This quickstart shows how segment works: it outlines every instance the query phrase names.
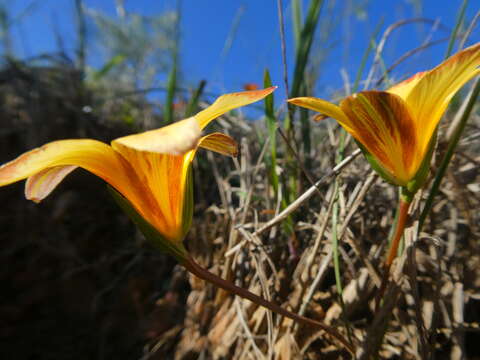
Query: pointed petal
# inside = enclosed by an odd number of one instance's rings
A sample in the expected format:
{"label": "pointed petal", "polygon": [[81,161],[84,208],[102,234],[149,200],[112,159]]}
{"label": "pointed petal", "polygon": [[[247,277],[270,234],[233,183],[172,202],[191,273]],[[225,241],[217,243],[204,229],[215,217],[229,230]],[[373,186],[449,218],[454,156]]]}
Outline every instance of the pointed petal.
{"label": "pointed petal", "polygon": [[143,209],[138,209],[144,218],[153,225],[169,240],[173,242],[183,241],[182,225],[183,221],[183,209],[185,197],[185,185],[188,171],[195,152],[195,148],[183,155],[170,155],[138,150],[133,147],[125,146],[116,139],[112,145],[128,162],[135,171],[139,182],[143,185],[145,194],[147,201],[146,211]]}
{"label": "pointed petal", "polygon": [[382,166],[390,172],[399,185],[404,185],[414,176],[419,164],[419,157],[414,123],[408,109],[403,101],[399,96],[385,92],[375,91],[365,91],[346,98],[341,102],[340,107],[352,123],[352,134],[372,155],[378,159]]}
{"label": "pointed petal", "polygon": [[198,146],[224,155],[235,157],[238,155],[238,146],[235,140],[234,140],[229,136],[221,133],[215,132],[217,133],[212,133],[201,138]]}
{"label": "pointed petal", "polygon": [[417,125],[417,135],[421,143],[422,148],[426,148],[434,131],[438,124],[450,101],[455,94],[463,85],[474,77],[480,74],[480,43],[478,43],[454,55],[441,64],[426,73],[417,81],[415,85],[407,94],[405,100]]}
{"label": "pointed petal", "polygon": [[201,129],[205,128],[211,121],[220,116],[233,109],[253,103],[262,99],[273,92],[278,87],[274,86],[266,89],[233,93],[220,96],[214,103],[204,110],[198,113],[194,117],[198,120]]}
{"label": "pointed petal", "polygon": [[28,199],[38,203],[49,195],[64,178],[74,170],[78,167],[70,164],[66,166],[57,166],[45,169],[29,177],[26,182],[25,189],[25,197]]}
{"label": "pointed petal", "polygon": [[[297,98],[288,99],[288,103],[289,102],[298,106],[306,108],[315,111],[332,118],[338,121],[347,131],[351,132],[351,126],[350,121],[343,111],[340,107],[332,103],[318,98],[310,97],[299,97]],[[324,116],[318,119],[323,120]]]}
{"label": "pointed petal", "polygon": [[[52,142],[23,154],[16,159],[1,166],[0,171],[0,187],[34,176],[26,192],[39,200],[50,193],[66,174],[67,169],[47,170],[55,167],[74,166],[79,166],[102,178],[126,196],[130,195],[128,173],[121,160],[111,147],[101,142],[88,139],[78,139],[74,140],[64,140]],[[40,186],[36,190],[35,186]]]}
{"label": "pointed petal", "polygon": [[197,119],[189,118],[162,128],[116,139],[112,143],[112,147],[125,158],[134,170],[140,182],[145,188],[145,192],[148,199],[148,212],[139,212],[152,224],[167,238],[173,242],[183,241],[185,220],[183,215],[185,203],[186,181],[189,168],[199,142],[201,131]]}
{"label": "pointed petal", "polygon": [[201,132],[198,121],[192,117],[161,128],[119,138],[112,141],[112,147],[121,152],[121,147],[126,147],[134,149],[138,151],[144,151],[156,153],[175,155],[181,155],[195,148],[200,138]]}

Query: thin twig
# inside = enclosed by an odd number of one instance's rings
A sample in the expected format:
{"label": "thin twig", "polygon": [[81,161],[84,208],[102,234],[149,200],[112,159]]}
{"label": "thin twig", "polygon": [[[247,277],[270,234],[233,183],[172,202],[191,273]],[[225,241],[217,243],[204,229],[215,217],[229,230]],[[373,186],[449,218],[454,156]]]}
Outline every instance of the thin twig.
{"label": "thin twig", "polygon": [[304,324],[320,328],[343,344],[346,349],[352,353],[356,352],[354,348],[336,329],[327,325],[291,312],[272,302],[265,300],[264,298],[254,294],[247,290],[239,287],[230,282],[223,279],[205,269],[196,263],[190,256],[181,263],[186,269],[199,278],[211,283],[220,288],[233,294],[249,300],[260,306],[264,307],[278,314]]}
{"label": "thin twig", "polygon": [[[277,0],[278,13],[279,21],[280,32],[281,42],[282,62],[283,66],[283,77],[285,88],[286,98],[289,99],[289,88],[287,62],[286,51],[285,30],[283,12],[283,5],[282,0]],[[290,106],[287,104],[288,107],[290,112]]]}
{"label": "thin twig", "polygon": [[[434,20],[426,18],[414,18],[412,19],[407,19],[398,21],[391,25],[385,30],[379,43],[376,49],[373,64],[370,69],[369,73],[365,82],[365,88],[369,88],[368,87],[371,81],[375,72],[377,66],[380,60],[381,54],[383,50],[387,40],[393,31],[403,26],[408,24],[421,22],[430,23],[437,27],[438,22]],[[447,30],[450,30],[445,26],[439,23],[439,26]]]}
{"label": "thin twig", "polygon": [[471,34],[477,23],[480,18],[480,11],[478,11],[468,27],[459,43],[459,50],[463,49],[468,38]]}
{"label": "thin twig", "polygon": [[341,162],[334,167],[330,172],[325,175],[307,190],[286,208],[279,214],[259,229],[255,231],[254,235],[258,235],[267,230],[273,226],[287,218],[289,214],[297,209],[306,201],[316,193],[318,187],[337,175],[347,166],[362,152],[358,149],[348,156]]}

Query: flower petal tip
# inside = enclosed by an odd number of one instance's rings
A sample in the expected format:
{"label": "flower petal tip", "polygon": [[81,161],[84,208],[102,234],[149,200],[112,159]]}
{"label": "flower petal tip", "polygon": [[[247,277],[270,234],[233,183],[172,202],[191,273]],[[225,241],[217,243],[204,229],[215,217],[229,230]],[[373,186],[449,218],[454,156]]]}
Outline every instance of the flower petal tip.
{"label": "flower petal tip", "polygon": [[278,87],[279,86],[272,86],[267,88],[258,90],[253,90],[241,92],[234,93],[231,95],[234,95],[244,97],[246,96],[250,98],[254,101],[257,101],[269,95],[275,91]]}
{"label": "flower petal tip", "polygon": [[216,99],[213,104],[196,114],[195,117],[199,122],[201,129],[205,128],[212,120],[236,108],[242,107],[261,100],[273,92],[278,87],[273,86],[265,89],[246,91],[224,94]]}
{"label": "flower petal tip", "polygon": [[287,102],[295,104],[300,103],[301,103],[303,98],[302,97],[299,97],[295,98],[287,99]]}
{"label": "flower petal tip", "polygon": [[313,103],[317,100],[321,100],[314,97],[297,97],[295,98],[287,99],[287,102],[298,106],[310,108],[312,110],[316,111],[308,106]]}

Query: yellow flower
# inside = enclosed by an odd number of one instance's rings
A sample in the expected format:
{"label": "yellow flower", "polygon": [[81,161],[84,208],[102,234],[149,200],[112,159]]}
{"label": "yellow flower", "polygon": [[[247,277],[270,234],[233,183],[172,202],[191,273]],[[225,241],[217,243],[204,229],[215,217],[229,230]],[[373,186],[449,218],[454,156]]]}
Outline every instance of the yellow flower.
{"label": "yellow flower", "polygon": [[193,204],[192,193],[193,189],[190,176],[191,163],[198,147],[204,148],[227,155],[237,156],[237,145],[233,139],[221,133],[212,133],[201,137],[201,131],[214,119],[232,109],[258,101],[274,91],[275,87],[262,90],[234,93],[221,96],[209,107],[192,117],[162,128],[120,138],[113,140],[110,146],[102,142],[90,139],[74,139],[54,141],[26,153],[0,167],[0,185],[1,187],[27,178],[25,189],[26,198],[38,202],[44,199],[75,167],[80,167],[100,177],[115,189],[116,199],[136,222],[153,229],[160,235],[163,246],[183,251],[182,242],[190,226]]}
{"label": "yellow flower", "polygon": [[432,140],[439,122],[453,96],[464,84],[480,73],[480,42],[451,57],[433,69],[419,73],[385,91],[365,91],[354,94],[341,101],[339,106],[317,98],[301,97],[287,100],[291,103],[314,110],[337,120],[343,128],[353,136],[363,149],[370,160],[374,160],[374,166],[386,179],[399,186],[418,189],[419,184],[411,184],[427,173]]}

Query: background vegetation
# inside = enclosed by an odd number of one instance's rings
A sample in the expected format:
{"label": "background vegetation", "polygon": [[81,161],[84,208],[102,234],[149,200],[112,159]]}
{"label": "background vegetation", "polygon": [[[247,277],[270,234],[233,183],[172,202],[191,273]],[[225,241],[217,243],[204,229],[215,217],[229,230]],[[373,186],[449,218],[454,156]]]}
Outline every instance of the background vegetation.
{"label": "background vegetation", "polygon": [[[194,257],[213,272],[301,314],[334,325],[368,357],[412,359],[456,359],[480,357],[478,325],[480,318],[480,218],[477,210],[480,205],[480,119],[474,90],[479,81],[470,83],[454,101],[441,124],[431,180],[413,205],[411,223],[384,306],[377,312],[372,308],[398,195],[395,189],[377,177],[359,154],[356,146],[333,121],[313,122],[311,113],[289,107],[272,97],[249,110],[233,112],[221,118],[215,125],[239,141],[241,156],[233,160],[201,152],[195,164],[195,219],[186,243]],[[116,206],[100,180],[78,169],[45,201],[38,205],[24,200],[22,183],[0,189],[1,262],[0,273],[0,357],[6,359],[336,359],[350,356],[320,330],[302,327],[218,290],[186,273],[171,260],[150,247]],[[5,162],[25,151],[55,139],[87,137],[108,141],[122,135],[167,124],[191,115],[214,99],[204,81],[192,83],[180,60],[181,8],[149,17],[127,12],[119,0],[115,18],[87,7],[79,0],[75,1],[77,31],[74,51],[66,51],[58,34],[58,51],[29,58],[16,54],[17,39],[10,30],[16,22],[27,21],[35,3],[14,15],[7,1],[0,2],[0,38],[2,50],[0,77],[0,162]],[[397,65],[422,61],[422,53],[432,46],[442,47],[448,55],[478,40],[478,13],[472,18],[466,16],[467,0],[460,4],[454,28],[446,27],[438,19],[406,18],[394,24],[375,23],[372,33],[364,35],[364,54],[351,79],[343,73],[344,85],[331,93],[334,100],[363,89],[382,89],[400,78],[390,78]],[[346,7],[333,1],[278,1],[281,40],[292,35],[294,46],[277,50],[287,64],[280,90],[290,96],[318,95],[322,71],[327,65],[329,48],[344,46],[332,43],[328,35],[340,24],[333,15],[363,17],[367,3]],[[398,28],[422,25],[424,38],[396,56],[397,61],[385,62],[384,52]],[[270,86],[272,69],[265,69],[264,78],[245,84],[246,88]],[[102,55],[102,65],[90,66],[86,55],[93,50]],[[444,175],[437,176],[440,164],[449,164]],[[444,160],[450,150],[455,150],[453,158]],[[424,207],[429,196],[433,207]]]}

